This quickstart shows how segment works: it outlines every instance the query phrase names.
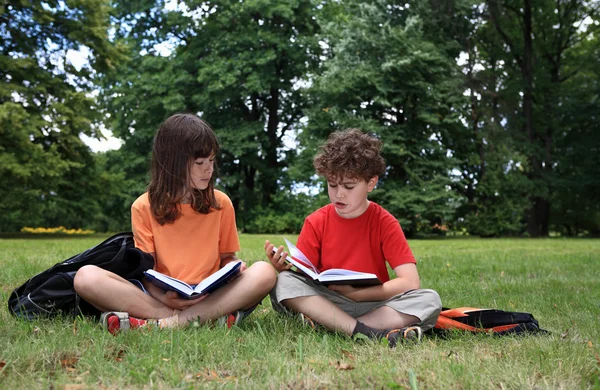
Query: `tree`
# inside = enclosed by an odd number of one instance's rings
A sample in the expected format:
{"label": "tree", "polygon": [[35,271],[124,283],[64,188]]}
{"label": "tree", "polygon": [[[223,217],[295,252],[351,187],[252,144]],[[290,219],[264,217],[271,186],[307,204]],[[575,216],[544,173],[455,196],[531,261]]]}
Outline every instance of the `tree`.
{"label": "tree", "polygon": [[562,83],[561,94],[555,117],[557,121],[556,126],[560,131],[554,132],[553,151],[555,164],[553,171],[553,191],[551,201],[550,219],[553,230],[572,236],[590,234],[596,237],[600,236],[600,160],[600,71],[597,65],[600,60],[600,43],[598,33],[599,22],[596,15],[595,22],[592,18],[587,28],[581,32],[585,38],[578,44],[564,69],[564,74],[570,77]]}
{"label": "tree", "polygon": [[[136,156],[136,167],[130,170],[141,182],[143,168],[151,145],[152,136],[162,121],[174,112],[187,111],[198,113],[214,127],[223,144],[218,185],[230,195],[238,214],[240,228],[249,228],[267,207],[284,211],[285,205],[274,205],[274,194],[281,190],[280,181],[285,164],[284,137],[294,129],[302,115],[305,103],[300,84],[317,67],[319,47],[314,37],[318,27],[314,17],[316,5],[308,0],[284,1],[231,1],[215,2],[186,2],[174,10],[166,10],[162,1],[144,3],[133,11],[128,3],[121,4],[118,9],[124,37],[131,43],[133,61],[113,80],[109,80],[104,93],[116,133],[127,141],[124,150]],[[171,51],[166,58],[157,53],[156,46],[170,41]]]}
{"label": "tree", "polygon": [[453,212],[449,173],[455,161],[449,155],[447,141],[453,133],[462,131],[459,114],[452,107],[463,99],[456,67],[452,45],[439,46],[426,36],[423,20],[415,3],[411,3],[409,8],[391,1],[354,2],[347,1],[336,22],[332,23],[326,31],[327,41],[331,48],[332,58],[325,63],[323,75],[315,80],[313,108],[308,126],[300,136],[305,147],[302,165],[308,167],[314,151],[312,146],[322,142],[331,131],[354,126],[375,134],[384,141],[383,155],[388,167],[371,199],[381,203],[396,216],[407,234],[429,233],[443,230]]}
{"label": "tree", "polygon": [[[118,49],[109,42],[107,33],[109,6],[107,1],[94,0],[85,2],[37,2],[5,1],[0,6],[0,31],[2,35],[0,46],[0,177],[2,183],[0,190],[0,230],[13,231],[25,226],[38,226],[61,224],[71,227],[85,227],[90,216],[98,212],[89,184],[94,172],[93,161],[89,148],[83,144],[78,135],[100,136],[95,125],[98,118],[94,100],[89,94],[96,72],[106,72],[120,56]],[[90,52],[89,65],[78,70],[68,59],[69,50],[86,49]]]}
{"label": "tree", "polygon": [[513,120],[509,125],[522,153],[526,156],[526,161],[522,162],[532,189],[529,196],[530,205],[527,215],[527,232],[532,236],[547,236],[549,232],[551,201],[556,187],[553,181],[556,164],[556,140],[562,130],[557,126],[562,111],[561,102],[564,92],[563,85],[573,74],[564,73],[569,63],[577,61],[573,56],[577,51],[577,47],[594,30],[582,31],[578,28],[588,18],[593,18],[597,13],[598,3],[576,0],[551,2],[542,0],[504,1],[491,0],[486,2],[489,19],[499,37],[501,47],[507,67],[519,82],[518,88],[513,88],[513,100],[520,94],[519,105],[514,109],[521,113],[521,118]]}
{"label": "tree", "polygon": [[451,141],[451,148],[459,164],[454,171],[456,178],[452,188],[461,196],[455,219],[457,228],[465,229],[471,234],[483,236],[515,235],[523,232],[523,220],[528,203],[527,198],[531,190],[521,162],[526,160],[525,156],[519,152],[518,143],[507,130],[505,125],[514,115],[515,108],[511,97],[512,75],[504,71],[505,57],[500,40],[495,31],[486,23],[487,15],[481,7],[474,5],[468,18],[473,26],[463,40],[462,66],[465,77],[465,91],[469,100],[467,105],[456,108],[463,114],[464,122],[470,131],[455,135]]}

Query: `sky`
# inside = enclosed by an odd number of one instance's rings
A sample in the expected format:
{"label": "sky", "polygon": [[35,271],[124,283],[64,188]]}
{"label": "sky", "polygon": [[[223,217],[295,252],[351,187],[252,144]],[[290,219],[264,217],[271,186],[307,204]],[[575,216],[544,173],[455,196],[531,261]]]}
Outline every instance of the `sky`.
{"label": "sky", "polygon": [[[105,138],[101,140],[95,138],[89,137],[83,134],[79,136],[87,146],[88,145],[93,152],[102,152],[110,150],[119,149],[123,143],[122,139],[115,138],[110,130],[105,128],[101,128],[100,131]],[[69,50],[66,55],[67,58],[76,69],[79,70],[86,64],[87,64],[90,53],[86,46],[81,46],[79,50]]]}
{"label": "sky", "polygon": [[80,137],[86,145],[88,145],[93,152],[102,152],[110,150],[119,149],[123,143],[121,139],[113,137],[111,131],[106,129],[100,130],[106,139],[100,140],[93,138],[87,136],[82,134]]}

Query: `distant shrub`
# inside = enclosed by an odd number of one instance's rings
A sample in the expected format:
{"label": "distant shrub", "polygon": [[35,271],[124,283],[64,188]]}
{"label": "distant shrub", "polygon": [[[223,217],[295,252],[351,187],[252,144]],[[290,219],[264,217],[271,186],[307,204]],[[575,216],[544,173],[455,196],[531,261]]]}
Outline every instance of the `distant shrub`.
{"label": "distant shrub", "polygon": [[55,234],[76,235],[88,235],[96,233],[92,230],[84,230],[80,228],[78,229],[67,229],[62,226],[50,228],[39,227],[35,228],[27,227],[23,227],[21,230],[22,233],[39,234]]}

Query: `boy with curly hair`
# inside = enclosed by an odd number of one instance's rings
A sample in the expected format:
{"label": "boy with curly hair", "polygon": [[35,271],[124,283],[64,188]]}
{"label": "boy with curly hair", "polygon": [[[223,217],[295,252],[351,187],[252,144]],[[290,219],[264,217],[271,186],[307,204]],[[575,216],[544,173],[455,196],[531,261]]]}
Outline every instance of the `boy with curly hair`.
{"label": "boy with curly hair", "polygon": [[[296,312],[313,328],[319,324],[330,330],[344,333],[350,336],[361,334],[373,339],[387,339],[391,347],[404,340],[420,341],[422,332],[434,326],[441,309],[440,296],[433,290],[421,289],[416,262],[397,219],[379,205],[368,200],[367,196],[374,188],[386,167],[380,152],[382,145],[380,140],[357,129],[332,133],[315,158],[314,163],[317,174],[327,179],[328,193],[331,203],[312,213],[306,218],[296,245],[320,271],[335,268],[340,268],[376,274],[383,284],[365,287],[354,287],[350,285],[322,285],[298,272],[292,272],[284,260],[287,254],[281,245],[276,251],[269,241],[265,241],[265,251],[272,264],[279,272],[277,283],[271,294],[272,306],[279,312]],[[385,262],[395,271],[396,278],[390,280]]]}

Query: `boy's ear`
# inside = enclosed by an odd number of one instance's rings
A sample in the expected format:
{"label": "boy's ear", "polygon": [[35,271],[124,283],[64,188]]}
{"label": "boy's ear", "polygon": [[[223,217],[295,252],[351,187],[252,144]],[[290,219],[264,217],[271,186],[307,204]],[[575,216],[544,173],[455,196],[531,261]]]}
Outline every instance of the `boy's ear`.
{"label": "boy's ear", "polygon": [[367,183],[368,185],[368,191],[371,192],[374,188],[376,185],[378,181],[378,176],[375,176],[370,179],[369,179]]}

